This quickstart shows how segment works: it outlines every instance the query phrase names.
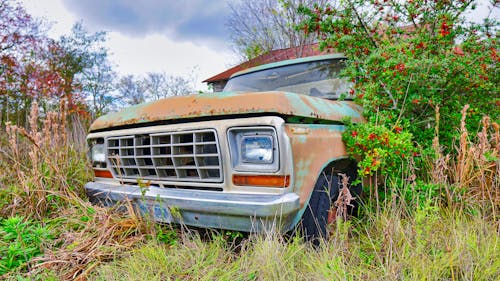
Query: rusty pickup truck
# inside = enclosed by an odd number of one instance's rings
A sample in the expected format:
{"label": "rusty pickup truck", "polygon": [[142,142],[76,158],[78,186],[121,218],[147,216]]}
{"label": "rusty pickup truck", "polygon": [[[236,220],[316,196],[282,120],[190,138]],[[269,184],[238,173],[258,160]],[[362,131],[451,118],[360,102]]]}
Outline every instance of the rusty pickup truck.
{"label": "rusty pickup truck", "polygon": [[[254,232],[273,230],[284,232],[301,229],[306,237],[326,236],[326,226],[332,219],[332,206],[339,193],[339,173],[347,174],[351,181],[356,177],[356,163],[349,159],[341,135],[344,130],[343,120],[348,117],[354,122],[363,122],[360,107],[344,96],[353,85],[338,76],[346,60],[340,53],[289,60],[260,66],[233,74],[222,92],[179,96],[137,105],[100,117],[91,125],[88,137],[89,155],[95,174],[95,180],[84,185],[86,192],[92,202],[109,205],[128,200],[142,213],[159,222],[176,223],[199,227]],[[353,186],[351,192],[359,193],[359,186]]]}

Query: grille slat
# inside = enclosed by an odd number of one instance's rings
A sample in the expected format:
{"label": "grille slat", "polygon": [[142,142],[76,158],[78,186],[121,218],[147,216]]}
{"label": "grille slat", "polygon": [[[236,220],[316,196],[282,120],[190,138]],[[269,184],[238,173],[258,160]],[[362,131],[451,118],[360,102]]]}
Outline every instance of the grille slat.
{"label": "grille slat", "polygon": [[144,179],[157,180],[203,182],[222,182],[222,167],[220,159],[220,151],[215,130],[209,129],[205,130],[130,135],[107,138],[107,157],[114,174],[117,178],[134,179],[140,177]]}

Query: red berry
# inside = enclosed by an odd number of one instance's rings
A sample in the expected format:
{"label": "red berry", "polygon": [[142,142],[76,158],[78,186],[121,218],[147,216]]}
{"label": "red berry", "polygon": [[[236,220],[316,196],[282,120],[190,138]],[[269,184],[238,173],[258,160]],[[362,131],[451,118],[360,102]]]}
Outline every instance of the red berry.
{"label": "red berry", "polygon": [[456,46],[453,48],[454,55],[455,54],[460,56],[464,56],[464,52],[463,51],[460,47]]}

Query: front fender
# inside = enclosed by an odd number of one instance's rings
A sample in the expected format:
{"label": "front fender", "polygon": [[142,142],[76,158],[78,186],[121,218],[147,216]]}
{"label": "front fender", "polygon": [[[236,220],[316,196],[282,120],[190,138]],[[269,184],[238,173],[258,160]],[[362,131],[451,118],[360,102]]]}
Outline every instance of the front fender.
{"label": "front fender", "polygon": [[308,201],[313,190],[317,179],[321,172],[332,162],[341,159],[347,159],[348,157],[345,146],[342,140],[342,134],[345,129],[344,125],[297,124],[296,124],[285,124],[285,130],[290,139],[293,157],[294,177],[294,192],[299,195],[301,208],[307,205]]}

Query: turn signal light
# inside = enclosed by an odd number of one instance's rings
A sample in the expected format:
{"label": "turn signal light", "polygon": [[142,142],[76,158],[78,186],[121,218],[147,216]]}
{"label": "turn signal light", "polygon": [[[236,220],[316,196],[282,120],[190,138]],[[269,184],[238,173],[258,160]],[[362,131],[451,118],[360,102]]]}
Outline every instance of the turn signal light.
{"label": "turn signal light", "polygon": [[253,186],[272,187],[285,188],[289,186],[290,182],[290,175],[233,175],[233,184],[240,186]]}
{"label": "turn signal light", "polygon": [[94,170],[94,173],[95,177],[106,178],[113,178],[113,177],[112,173],[108,170]]}

